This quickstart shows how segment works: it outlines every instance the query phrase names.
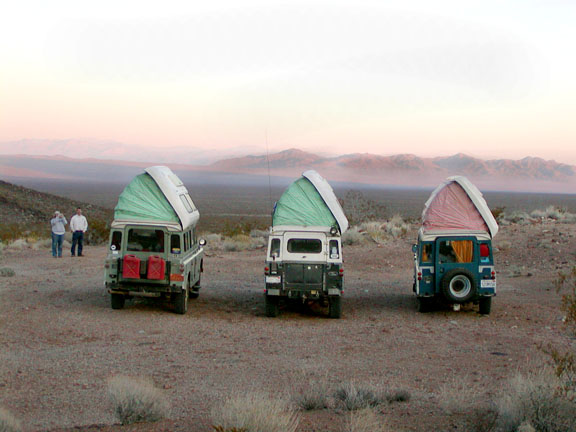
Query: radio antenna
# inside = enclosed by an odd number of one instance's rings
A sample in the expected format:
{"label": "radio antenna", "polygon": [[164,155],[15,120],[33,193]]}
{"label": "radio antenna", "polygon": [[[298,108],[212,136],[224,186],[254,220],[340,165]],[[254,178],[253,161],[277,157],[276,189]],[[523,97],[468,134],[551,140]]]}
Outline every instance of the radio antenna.
{"label": "radio antenna", "polygon": [[[271,208],[273,206],[272,197],[271,179],[270,166],[269,150],[268,137],[268,129],[266,126],[265,133],[266,152],[267,164],[268,175],[269,191],[269,200]],[[271,213],[271,219],[274,219],[273,218],[273,210]],[[271,221],[271,226],[272,224],[272,220]]]}

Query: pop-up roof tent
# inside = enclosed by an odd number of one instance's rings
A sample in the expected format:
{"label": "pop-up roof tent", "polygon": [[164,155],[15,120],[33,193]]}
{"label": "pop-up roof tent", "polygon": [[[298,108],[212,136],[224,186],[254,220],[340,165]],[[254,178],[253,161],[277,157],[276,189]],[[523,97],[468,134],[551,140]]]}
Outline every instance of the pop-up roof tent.
{"label": "pop-up roof tent", "polygon": [[448,178],[434,190],[426,203],[422,215],[422,225],[419,235],[422,240],[432,239],[440,235],[453,235],[462,234],[475,235],[479,238],[490,239],[498,233],[498,225],[481,193],[465,176],[455,176]]}
{"label": "pop-up roof tent", "polygon": [[199,219],[199,213],[182,181],[166,166],[154,166],[145,169],[143,174],[138,175],[126,187],[119,197],[115,210],[112,227],[120,228],[128,224],[143,225],[163,225],[172,230],[182,230],[195,225]]}
{"label": "pop-up roof tent", "polygon": [[342,234],[348,229],[348,221],[329,183],[314,170],[308,170],[302,174],[301,178],[292,183],[277,202],[274,209],[272,224],[277,230],[280,226],[319,227],[337,227]]}

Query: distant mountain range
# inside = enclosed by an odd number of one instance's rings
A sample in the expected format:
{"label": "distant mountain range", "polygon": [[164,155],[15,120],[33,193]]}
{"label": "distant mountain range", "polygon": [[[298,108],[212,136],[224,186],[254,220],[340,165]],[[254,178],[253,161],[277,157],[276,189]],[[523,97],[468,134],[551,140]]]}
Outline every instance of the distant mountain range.
{"label": "distant mountain range", "polygon": [[[466,175],[483,190],[504,190],[576,193],[576,166],[533,157],[528,157],[518,160],[501,159],[483,160],[462,153],[447,157],[424,158],[408,154],[388,156],[356,153],[334,157],[326,157],[295,149],[291,149],[268,155],[251,155],[220,160],[209,165],[167,164],[185,180],[196,182],[208,181],[213,182],[223,178],[224,184],[244,181],[263,182],[262,176],[267,177],[292,179],[308,169],[314,169],[331,181],[391,186],[434,187],[443,179],[452,175]],[[78,159],[63,157],[12,155],[0,155],[0,178],[11,181],[15,179],[33,178],[126,183],[144,167],[161,163],[156,160],[148,162],[90,159]]]}

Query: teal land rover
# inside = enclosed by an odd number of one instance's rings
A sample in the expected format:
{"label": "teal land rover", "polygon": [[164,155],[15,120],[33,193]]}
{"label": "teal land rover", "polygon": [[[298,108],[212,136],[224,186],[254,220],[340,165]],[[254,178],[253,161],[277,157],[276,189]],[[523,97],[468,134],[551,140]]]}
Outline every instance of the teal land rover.
{"label": "teal land rover", "polygon": [[417,297],[419,310],[426,313],[439,301],[450,305],[456,310],[466,303],[478,304],[480,314],[489,314],[497,286],[492,241],[498,230],[498,226],[479,190],[463,176],[449,178],[434,191],[427,202],[422,216],[423,224],[418,234],[418,243],[413,245],[412,250],[414,257],[414,271],[413,290]]}

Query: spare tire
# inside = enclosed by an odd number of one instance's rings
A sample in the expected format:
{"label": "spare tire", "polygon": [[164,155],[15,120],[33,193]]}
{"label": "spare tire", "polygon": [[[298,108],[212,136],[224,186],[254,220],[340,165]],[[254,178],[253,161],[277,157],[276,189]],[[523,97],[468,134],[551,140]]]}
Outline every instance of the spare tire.
{"label": "spare tire", "polygon": [[470,271],[460,268],[448,271],[443,277],[441,283],[441,291],[444,296],[449,302],[462,304],[471,301],[476,296],[477,286],[474,275]]}

